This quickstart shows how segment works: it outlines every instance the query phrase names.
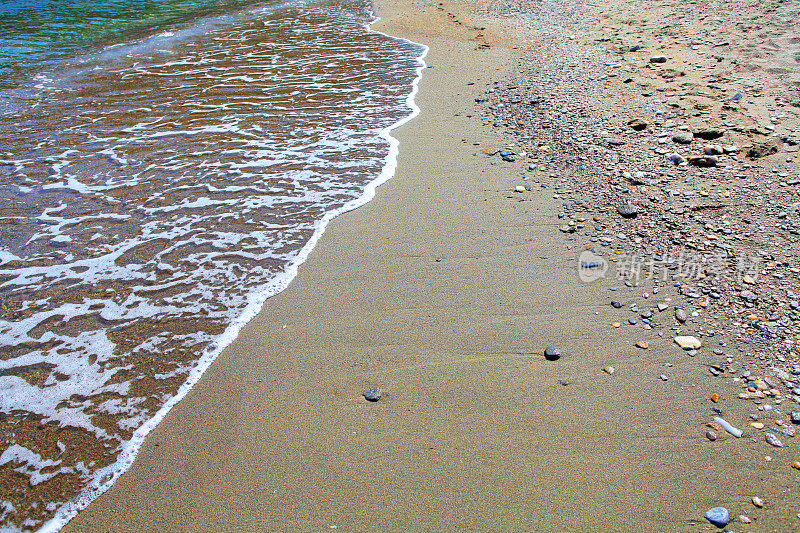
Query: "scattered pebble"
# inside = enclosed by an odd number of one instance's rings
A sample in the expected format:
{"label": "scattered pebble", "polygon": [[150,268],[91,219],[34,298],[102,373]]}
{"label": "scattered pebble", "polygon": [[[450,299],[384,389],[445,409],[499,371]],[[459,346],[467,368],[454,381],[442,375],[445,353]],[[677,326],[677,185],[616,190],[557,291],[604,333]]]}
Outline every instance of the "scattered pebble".
{"label": "scattered pebble", "polygon": [[612,366],[607,366],[602,369],[602,370],[608,374],[611,375],[615,373],[615,368]]}
{"label": "scattered pebble", "polygon": [[624,218],[635,218],[639,214],[639,210],[638,206],[627,204],[625,205],[621,205],[617,207],[617,212]]}
{"label": "scattered pebble", "polygon": [[752,502],[756,507],[761,508],[764,506],[764,503],[762,499],[757,496],[755,496],[752,498]]}
{"label": "scattered pebble", "polygon": [[730,434],[737,438],[741,438],[743,435],[743,431],[733,426],[725,420],[720,417],[714,417],[714,421],[718,424]]}
{"label": "scattered pebble", "polygon": [[685,350],[688,350],[700,348],[702,344],[700,340],[693,336],[678,336],[674,338],[674,342],[678,345]]}
{"label": "scattered pebble", "polygon": [[382,396],[382,392],[380,388],[375,387],[367,390],[362,393],[365,399],[371,402],[377,402]]}
{"label": "scattered pebble", "polygon": [[710,509],[706,512],[705,517],[711,524],[717,527],[722,528],[726,526],[729,522],[729,512],[726,508],[722,507],[717,507]]}
{"label": "scattered pebble", "polygon": [[765,441],[769,444],[775,447],[783,447],[783,443],[782,442],[777,436],[772,433],[766,433],[765,436]]}
{"label": "scattered pebble", "polygon": [[547,346],[544,351],[544,355],[547,360],[554,361],[558,360],[561,356],[561,353],[559,349],[553,346]]}

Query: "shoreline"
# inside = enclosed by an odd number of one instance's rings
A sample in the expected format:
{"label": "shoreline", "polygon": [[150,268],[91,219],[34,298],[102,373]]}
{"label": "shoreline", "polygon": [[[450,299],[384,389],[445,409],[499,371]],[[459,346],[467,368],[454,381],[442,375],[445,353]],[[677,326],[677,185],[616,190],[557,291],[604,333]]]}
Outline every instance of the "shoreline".
{"label": "shoreline", "polygon": [[[798,504],[791,478],[778,479],[751,429],[742,440],[720,433],[715,443],[702,436],[716,408],[738,424],[747,416],[741,404],[732,403],[739,386],[708,373],[705,351],[694,359],[648,330],[609,327],[626,315],[607,305],[611,295],[602,283],[580,284],[575,261],[582,244],[564,239],[557,213],[579,193],[558,183],[567,171],[546,153],[529,155],[501,123],[526,120],[524,112],[508,117],[501,111],[526,98],[514,78],[529,51],[514,49],[527,38],[511,20],[490,15],[468,2],[431,3],[401,0],[379,4],[377,30],[431,46],[417,102],[423,112],[395,133],[401,144],[396,174],[369,203],[336,219],[286,291],[272,297],[185,398],[149,436],[132,468],[107,492],[66,526],[63,531],[252,530],[486,530],[567,531],[712,530],[702,516],[710,508],[725,504],[733,515],[749,515],[759,530],[784,531],[797,526],[788,510]],[[640,304],[643,287],[630,286],[613,292],[625,307]],[[505,147],[516,151],[518,161],[506,163],[488,154]],[[373,405],[360,396],[369,387],[380,387],[385,395]],[[541,352],[550,344],[564,352],[559,361],[546,361]],[[784,464],[797,447],[787,439],[788,449],[769,451]],[[766,508],[762,514],[748,501],[755,494],[765,494]],[[595,103],[616,112],[610,92]],[[668,286],[658,298],[680,304]],[[646,337],[650,348],[640,349],[632,343]],[[586,223],[571,212],[572,228]],[[596,157],[617,155],[613,146]],[[543,55],[530,68],[548,64]],[[708,399],[718,390],[723,403]]]}
{"label": "shoreline", "polygon": [[[416,77],[405,103],[410,111],[408,115],[382,130],[379,136],[389,143],[389,151],[384,160],[385,164],[378,176],[366,185],[361,196],[336,209],[327,212],[319,222],[312,236],[299,252],[295,259],[282,274],[271,280],[257,294],[251,294],[250,302],[241,315],[214,341],[213,348],[207,351],[192,369],[189,376],[173,397],[162,406],[156,414],[135,431],[131,439],[127,441],[117,460],[111,465],[97,472],[92,486],[86,487],[76,500],[65,505],[37,530],[43,533],[59,531],[78,514],[112,486],[120,476],[124,474],[136,459],[143,442],[177,404],[187,395],[217,358],[231,343],[235,342],[242,328],[261,312],[265,301],[286,289],[297,275],[298,270],[308,258],[324,234],[329,223],[340,215],[359,208],[374,199],[376,190],[394,176],[397,166],[398,147],[399,142],[391,133],[415,118],[420,111],[414,100],[418,92],[418,86],[426,66],[424,59],[428,51],[427,47],[402,38],[410,44],[422,46],[422,51],[417,61]],[[373,21],[364,25],[368,32],[387,35],[371,28],[380,18],[376,17]]]}

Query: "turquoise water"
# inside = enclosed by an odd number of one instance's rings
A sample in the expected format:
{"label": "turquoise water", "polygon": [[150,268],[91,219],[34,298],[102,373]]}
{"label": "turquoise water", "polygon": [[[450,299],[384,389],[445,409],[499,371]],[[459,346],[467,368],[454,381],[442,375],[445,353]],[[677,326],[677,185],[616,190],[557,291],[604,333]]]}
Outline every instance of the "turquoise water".
{"label": "turquoise water", "polygon": [[13,85],[21,76],[43,66],[50,61],[76,55],[92,46],[127,37],[144,34],[153,29],[166,24],[219,12],[224,12],[254,3],[256,0],[1,0],[0,5],[0,85]]}

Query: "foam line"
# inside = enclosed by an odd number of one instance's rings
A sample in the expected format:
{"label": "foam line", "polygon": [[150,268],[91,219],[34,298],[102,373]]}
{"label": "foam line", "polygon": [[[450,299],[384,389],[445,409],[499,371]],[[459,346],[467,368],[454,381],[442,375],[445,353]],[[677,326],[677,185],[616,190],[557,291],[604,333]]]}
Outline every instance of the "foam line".
{"label": "foam line", "polygon": [[319,222],[314,233],[283,273],[270,280],[261,290],[248,296],[248,304],[241,315],[233,321],[206,351],[189,373],[187,379],[174,396],[151,418],[138,428],[129,441],[123,444],[123,448],[116,463],[95,472],[94,479],[75,500],[66,503],[59,508],[54,517],[38,529],[39,533],[56,533],[82,510],[109,488],[132,465],[146,437],[178,402],[185,397],[223,350],[235,340],[243,327],[261,311],[266,299],[283,291],[297,275],[299,266],[305,262],[325,231],[329,222],[338,216],[364,205],[375,197],[377,187],[389,180],[396,173],[400,142],[390,133],[417,116],[420,110],[415,101],[423,71],[426,67],[425,59],[430,47],[409,40],[395,37],[371,29],[370,25],[381,19],[377,17],[365,25],[366,31],[383,35],[421,47],[422,51],[417,60],[416,77],[412,84],[412,89],[405,102],[411,110],[410,114],[380,132],[380,137],[389,142],[390,148],[383,167],[377,178],[367,184],[361,196],[336,209],[327,212]]}

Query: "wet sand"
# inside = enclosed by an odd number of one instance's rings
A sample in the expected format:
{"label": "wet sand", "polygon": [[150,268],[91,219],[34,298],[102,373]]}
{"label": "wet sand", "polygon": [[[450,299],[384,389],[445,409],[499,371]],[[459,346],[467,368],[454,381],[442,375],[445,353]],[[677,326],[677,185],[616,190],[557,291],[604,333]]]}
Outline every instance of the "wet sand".
{"label": "wet sand", "polygon": [[[383,20],[374,28],[431,46],[417,101],[422,113],[395,133],[401,144],[397,173],[368,205],[335,219],[289,289],[267,301],[262,311],[148,438],[133,466],[111,489],[75,518],[63,531],[418,531],[422,530],[601,531],[710,530],[702,516],[708,508],[725,502],[735,516],[755,492],[784,495],[786,507],[797,502],[789,481],[765,476],[755,444],[724,437],[712,445],[703,437],[714,390],[725,393],[706,369],[671,345],[642,350],[610,323],[618,318],[603,287],[579,282],[574,251],[565,250],[551,191],[534,192],[523,201],[513,191],[521,171],[481,152],[512,143],[480,118],[474,100],[514,69],[514,28],[479,16],[473,5],[395,0],[378,5]],[[758,522],[758,530],[788,530],[786,512]],[[546,361],[541,352],[552,344],[565,354],[559,361]],[[379,386],[385,396],[369,404],[360,393]],[[608,364],[617,368],[613,376],[601,371]],[[670,362],[669,381],[659,378]]]}

